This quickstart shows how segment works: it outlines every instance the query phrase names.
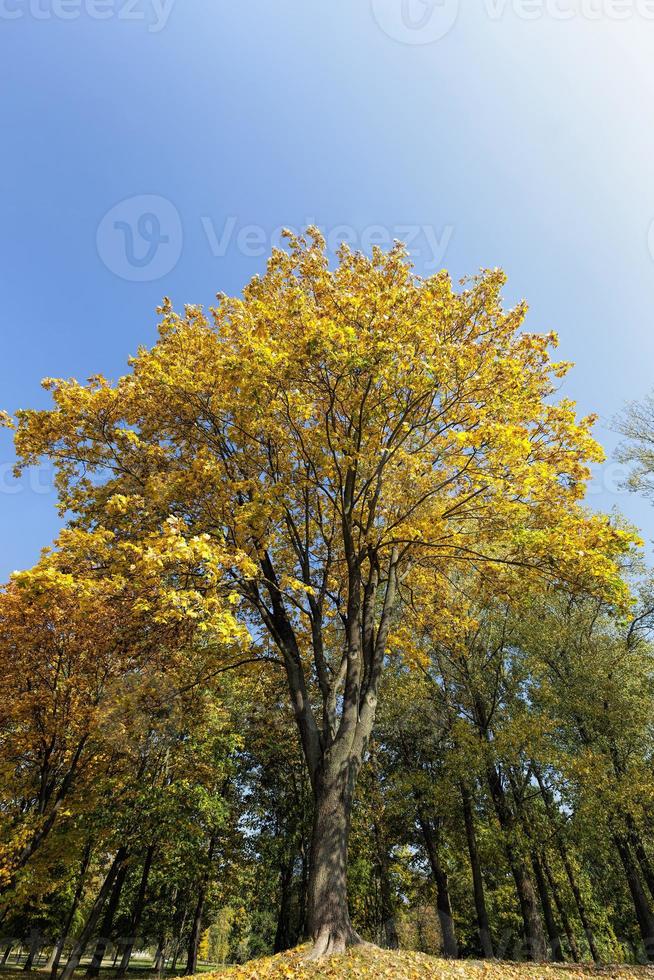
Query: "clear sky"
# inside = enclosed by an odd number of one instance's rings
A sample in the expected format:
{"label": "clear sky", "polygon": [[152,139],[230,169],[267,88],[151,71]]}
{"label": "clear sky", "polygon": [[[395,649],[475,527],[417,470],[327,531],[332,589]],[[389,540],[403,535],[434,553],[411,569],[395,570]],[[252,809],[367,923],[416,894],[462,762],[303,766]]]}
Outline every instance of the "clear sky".
{"label": "clear sky", "polygon": [[[333,241],[343,236],[366,247],[373,241],[410,236],[419,273],[447,266],[456,278],[486,266],[503,266],[509,275],[507,299],[528,298],[530,330],[559,330],[562,356],[577,362],[564,391],[602,419],[597,434],[610,452],[615,443],[609,421],[626,399],[642,397],[654,383],[654,258],[654,169],[654,0],[412,0],[0,0],[0,118],[4,148],[0,156],[0,253],[1,313],[0,408],[47,406],[39,381],[46,376],[120,375],[129,354],[155,339],[156,306],[164,294],[176,302],[210,303],[217,291],[237,292],[262,266],[279,227],[318,223]],[[46,470],[27,474],[19,485],[9,475],[13,455],[10,437],[0,436],[0,578],[32,563],[59,527],[50,477]],[[615,463],[599,473],[590,501],[599,508],[618,506],[654,538],[654,516],[648,504],[618,491]]]}

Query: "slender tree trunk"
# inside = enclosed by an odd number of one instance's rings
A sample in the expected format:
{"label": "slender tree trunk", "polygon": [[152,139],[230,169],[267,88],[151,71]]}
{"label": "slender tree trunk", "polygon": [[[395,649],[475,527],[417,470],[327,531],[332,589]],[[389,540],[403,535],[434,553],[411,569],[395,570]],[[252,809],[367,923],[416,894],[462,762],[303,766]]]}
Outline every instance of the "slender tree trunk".
{"label": "slender tree trunk", "polygon": [[101,928],[101,934],[96,945],[91,962],[86,972],[86,978],[95,978],[99,976],[100,969],[112,934],[114,917],[116,912],[127,873],[127,864],[123,863],[116,877],[106,909]]}
{"label": "slender tree trunk", "polygon": [[479,859],[472,803],[469,790],[465,782],[461,781],[460,786],[467,843],[472,874],[474,899],[477,919],[478,930],[482,953],[485,958],[494,958],[494,953],[486,904],[483,877]]}
{"label": "slender tree trunk", "polygon": [[81,933],[75,944],[67,962],[62,972],[60,980],[70,980],[78,966],[85,949],[101,915],[104,905],[113,887],[115,880],[121,869],[127,857],[127,848],[120,847],[116,854],[98,895],[90,911]]}
{"label": "slender tree trunk", "polygon": [[49,965],[51,980],[55,980],[58,970],[65,943],[75,918],[82,896],[92,851],[92,843],[88,840],[83,852],[76,888],[69,911],[60,936],[55,945]]}
{"label": "slender tree trunk", "polygon": [[650,908],[627,840],[617,833],[612,836],[624,869],[626,878],[632,899],[646,956],[649,961],[654,961],[654,916]]}
{"label": "slender tree trunk", "polygon": [[510,836],[514,828],[514,816],[502,784],[499,772],[490,762],[487,766],[487,777],[499,824],[506,835],[505,849],[515,884],[525,931],[525,939],[528,957],[536,961],[544,961],[547,956],[547,948],[534,885],[523,858],[516,851],[510,840]]}
{"label": "slender tree trunk", "polygon": [[50,954],[43,968],[44,972],[51,973],[57,954],[60,940],[58,939],[54,944],[51,949]]}
{"label": "slender tree trunk", "polygon": [[314,785],[314,818],[308,891],[309,930],[315,945],[310,956],[315,959],[321,956],[344,951],[346,947],[360,942],[360,938],[351,925],[347,897],[347,860],[353,788],[360,764],[355,761],[344,764],[334,764],[325,759]]}
{"label": "slender tree trunk", "polygon": [[653,899],[654,897],[654,870],[651,863],[644,846],[642,838],[632,814],[627,813],[626,817],[629,839],[638,862],[645,882]]}
{"label": "slender tree trunk", "polygon": [[443,955],[447,958],[457,958],[459,954],[453,920],[450,900],[448,879],[439,859],[437,835],[430,821],[420,813],[418,818],[425,844],[437,891],[437,909],[443,942]]}
{"label": "slender tree trunk", "polygon": [[546,853],[542,853],[542,866],[562,924],[565,932],[572,959],[577,963],[581,961],[581,957],[574,933],[568,915],[561,897],[559,888],[552,873]]}
{"label": "slender tree trunk", "polygon": [[118,978],[124,977],[127,972],[144,909],[148,881],[155,849],[155,845],[151,843],[146,852],[142,874],[137,894],[132,911],[130,925],[130,934],[123,948],[120,966],[117,973]]}
{"label": "slender tree trunk", "polygon": [[298,926],[296,940],[299,940],[308,938],[308,923],[307,919],[309,863],[307,851],[307,842],[303,839],[301,847],[301,867],[298,918]]}
{"label": "slender tree trunk", "polygon": [[380,902],[381,924],[383,932],[383,942],[387,949],[399,949],[394,897],[390,872],[389,850],[385,827],[385,814],[383,797],[380,790],[380,782],[376,744],[372,742],[370,750],[370,762],[373,778],[372,813],[372,822],[380,889]]}
{"label": "slender tree trunk", "polygon": [[187,960],[184,975],[194,975],[197,971],[197,964],[199,943],[201,936],[202,917],[204,912],[205,892],[205,885],[201,885],[193,917],[187,952]]}
{"label": "slender tree trunk", "polygon": [[399,949],[399,942],[395,914],[395,906],[390,874],[388,851],[383,829],[379,820],[373,815],[373,823],[380,888],[382,926],[384,934],[385,947],[391,949]]}
{"label": "slender tree trunk", "polygon": [[541,860],[535,849],[532,853],[532,864],[545,924],[549,940],[551,955],[556,962],[563,962],[565,958],[563,954],[560,933],[554,915]]}
{"label": "slender tree trunk", "polygon": [[[157,976],[161,976],[165,963],[164,946],[165,948],[165,936],[161,936],[158,943],[153,964],[153,971]],[[197,947],[196,949],[196,962],[194,966],[194,971],[197,964]]]}
{"label": "slender tree trunk", "polygon": [[280,893],[278,917],[274,946],[274,953],[282,952],[292,947],[291,931],[291,909],[294,857],[290,855],[282,865],[280,872]]}
{"label": "slender tree trunk", "polygon": [[6,947],[1,960],[0,965],[3,966],[6,964],[10,954],[13,947],[13,943],[9,943]]}
{"label": "slender tree trunk", "polygon": [[176,970],[178,960],[182,950],[185,927],[188,914],[188,909],[185,903],[175,914],[173,925],[173,934],[175,937],[173,972]]}
{"label": "slender tree trunk", "polygon": [[575,875],[565,843],[559,837],[557,844],[567,878],[571,888],[581,923],[585,933],[588,942],[591,955],[595,963],[600,963],[601,959],[592,928],[584,900]]}
{"label": "slender tree trunk", "polygon": [[381,902],[381,911],[386,949],[399,949],[399,939],[395,911],[395,907],[389,869],[388,855],[384,847],[380,855],[379,863]]}
{"label": "slender tree trunk", "polygon": [[193,918],[189,943],[185,975],[191,975],[197,972],[197,965],[198,949],[201,936],[203,914],[207,888],[210,876],[210,870],[217,841],[217,835],[212,835],[209,846],[206,872],[201,882]]}
{"label": "slender tree trunk", "polygon": [[[581,922],[588,942],[591,955],[595,963],[599,964],[601,959],[583,897],[575,876],[557,816],[551,789],[547,786],[539,766],[532,763],[532,769],[536,777],[546,810],[555,831],[557,845],[568,880],[570,885]],[[581,736],[588,745],[588,740],[581,727]]]}
{"label": "slender tree trunk", "polygon": [[25,962],[23,965],[23,971],[30,971],[34,966],[40,952],[42,943],[42,934],[40,930],[36,930],[31,933],[28,948],[28,954]]}

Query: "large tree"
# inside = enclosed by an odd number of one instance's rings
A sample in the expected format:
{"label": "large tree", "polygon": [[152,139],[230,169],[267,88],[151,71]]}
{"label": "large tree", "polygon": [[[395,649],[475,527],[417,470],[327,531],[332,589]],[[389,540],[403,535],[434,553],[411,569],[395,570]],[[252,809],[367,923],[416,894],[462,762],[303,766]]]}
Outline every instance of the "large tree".
{"label": "large tree", "polygon": [[589,463],[602,457],[590,434],[592,419],[576,420],[573,403],[550,398],[567,365],[552,363],[548,350],[556,338],[523,332],[524,304],[505,312],[500,293],[505,277],[498,271],[485,272],[457,293],[444,272],[424,281],[413,275],[402,246],[367,257],[342,248],[336,268],[330,268],[322,238],[312,229],[308,239],[291,238],[289,252],[275,250],[264,276],[253,279],[239,299],[220,296],[211,320],[196,306],[179,315],[166,300],[158,343],[131,359],[131,372],[113,385],[99,376],[86,383],[47,381],[56,405],[52,411],[19,413],[18,450],[24,465],[48,455],[56,462],[62,509],[72,511],[79,526],[96,535],[102,527],[135,548],[173,519],[177,533],[194,546],[197,560],[191,584],[178,576],[172,584],[193,616],[199,603],[229,601],[251,634],[251,656],[275,659],[284,668],[315,801],[308,917],[316,956],[359,940],[349,921],[346,886],[347,845],[353,792],[371,734],[390,631],[398,621],[414,568],[428,566],[444,579],[459,563],[491,569],[505,563],[557,578],[582,576],[604,586],[616,582],[610,551],[623,547],[626,536],[580,509]]}

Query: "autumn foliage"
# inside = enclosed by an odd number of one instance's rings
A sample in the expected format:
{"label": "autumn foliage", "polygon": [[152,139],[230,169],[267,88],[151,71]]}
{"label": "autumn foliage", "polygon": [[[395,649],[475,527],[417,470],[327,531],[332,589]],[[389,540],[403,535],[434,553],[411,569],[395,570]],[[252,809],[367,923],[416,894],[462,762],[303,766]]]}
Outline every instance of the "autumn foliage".
{"label": "autumn foliage", "polygon": [[[225,704],[239,740],[261,724],[272,733],[281,709],[290,745],[299,736],[311,815],[292,824],[304,842],[306,923],[316,957],[360,942],[347,895],[348,847],[359,774],[370,757],[377,716],[388,686],[402,685],[407,706],[422,701],[414,677],[434,676],[440,696],[462,682],[442,663],[468,664],[481,635],[493,646],[501,616],[525,619],[525,601],[597,603],[603,615],[630,616],[630,596],[622,572],[637,536],[583,504],[591,464],[603,458],[591,433],[593,418],[577,418],[574,404],[556,393],[569,365],[552,359],[557,337],[524,331],[525,305],[503,309],[501,271],[485,271],[456,290],[445,272],[423,281],[413,273],[402,246],[367,257],[343,247],[333,268],[317,230],[273,253],[264,276],[253,280],[238,299],[221,295],[210,314],[190,305],[180,314],[165,300],[157,344],[138,351],[120,380],[46,380],[53,409],[17,412],[16,444],[20,469],[48,456],[56,465],[60,509],[70,520],[55,547],[36,567],[15,577],[0,598],[0,654],[9,668],[11,697],[0,711],[1,766],[6,783],[5,886],[15,888],[66,809],[91,798],[108,771],[106,719],[121,720],[126,690],[145,685],[177,698],[199,688]],[[466,696],[477,723],[476,778],[488,782],[531,956],[542,959],[548,951],[537,905],[539,879],[515,839],[521,821],[502,760],[483,761],[494,742],[493,713],[481,724],[485,691],[468,688]],[[423,828],[428,851],[439,844],[432,797],[420,780],[409,788],[409,821]],[[200,873],[189,963],[194,968],[209,883]],[[437,713],[457,742],[464,709],[448,696]],[[207,831],[207,860],[216,860],[216,827]],[[456,793],[475,794],[462,775],[452,782]],[[400,754],[401,764],[420,767],[420,759]]]}

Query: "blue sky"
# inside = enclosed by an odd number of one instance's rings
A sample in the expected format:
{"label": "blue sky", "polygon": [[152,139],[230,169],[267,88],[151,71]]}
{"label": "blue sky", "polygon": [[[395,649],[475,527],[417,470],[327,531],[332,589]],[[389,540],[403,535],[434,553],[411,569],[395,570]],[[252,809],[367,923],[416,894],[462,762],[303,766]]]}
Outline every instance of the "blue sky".
{"label": "blue sky", "polygon": [[[584,412],[599,412],[598,435],[610,453],[615,443],[609,421],[626,399],[642,397],[653,385],[654,209],[654,0],[267,0],[0,0],[0,120],[5,146],[0,158],[1,408],[47,406],[39,381],[46,376],[120,375],[129,354],[155,339],[157,303],[167,294],[176,302],[211,303],[216,291],[237,292],[262,266],[280,227],[317,222],[332,240],[348,236],[356,245],[410,236],[419,273],[446,266],[456,278],[486,266],[503,266],[509,275],[507,299],[528,298],[530,329],[559,331],[562,356],[577,363],[564,388]],[[0,436],[0,578],[32,563],[59,527],[48,471],[28,473],[18,485],[11,478],[12,440]],[[653,538],[651,505],[616,490],[620,472],[610,462],[599,475],[589,501],[602,509],[618,506]]]}

